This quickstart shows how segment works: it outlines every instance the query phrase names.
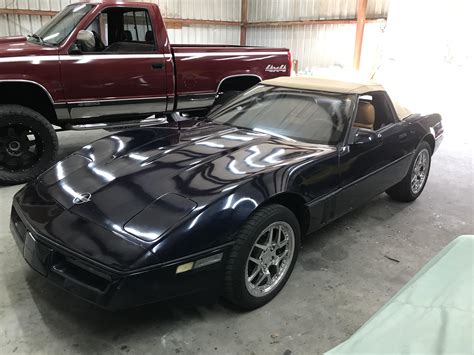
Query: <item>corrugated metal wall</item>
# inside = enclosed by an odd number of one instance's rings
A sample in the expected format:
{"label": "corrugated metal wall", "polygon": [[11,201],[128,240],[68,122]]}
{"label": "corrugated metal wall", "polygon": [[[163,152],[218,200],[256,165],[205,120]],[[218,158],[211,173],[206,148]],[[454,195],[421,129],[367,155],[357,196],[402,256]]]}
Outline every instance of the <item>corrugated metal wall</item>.
{"label": "corrugated metal wall", "polygon": [[[240,21],[241,11],[241,0],[148,0],[143,0],[145,1],[158,3],[163,16],[171,18],[195,19],[208,20],[235,21]],[[168,34],[172,43],[208,44],[240,44],[240,29],[238,26],[194,25],[192,26],[186,26],[181,29],[169,29]]]}
{"label": "corrugated metal wall", "polygon": [[[241,0],[163,0],[155,1],[151,0],[147,2],[154,2],[158,3],[164,17],[177,18],[234,21],[240,21],[241,9]],[[240,28],[237,26],[217,26],[213,25],[199,26],[186,26],[181,29],[173,29],[169,30],[170,41],[174,43],[199,43],[222,44],[239,44],[240,38]],[[15,35],[25,35],[38,29],[51,18],[47,16],[30,16],[8,15],[0,15],[0,36]],[[35,10],[54,11],[58,11],[68,4],[77,0],[0,0],[0,8],[30,9]]]}
{"label": "corrugated metal wall", "polygon": [[[322,68],[334,68],[351,69],[352,65],[356,28],[356,24],[339,24],[335,25],[327,24],[305,25],[252,27],[247,30],[247,43],[251,45],[264,45],[288,47],[292,52],[293,58],[298,60],[298,73],[316,73]],[[354,19],[357,15],[357,0],[249,0],[249,22],[270,21],[288,21],[318,19]],[[385,23],[368,23],[365,27],[361,63],[361,71],[370,73],[378,66],[381,55],[381,44]],[[367,18],[378,18],[387,16],[389,4],[389,0],[369,0],[367,8]]]}

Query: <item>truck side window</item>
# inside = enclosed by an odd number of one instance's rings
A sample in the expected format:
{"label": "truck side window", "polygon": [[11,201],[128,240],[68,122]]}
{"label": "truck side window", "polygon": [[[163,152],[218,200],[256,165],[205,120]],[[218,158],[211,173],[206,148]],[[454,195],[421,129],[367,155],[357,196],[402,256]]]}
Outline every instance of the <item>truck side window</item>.
{"label": "truck side window", "polygon": [[116,7],[106,9],[93,20],[86,29],[94,35],[95,45],[88,45],[80,44],[81,50],[86,53],[90,52],[95,53],[99,52],[108,53],[145,53],[155,51],[156,45],[151,21],[147,10],[139,8],[125,8]]}

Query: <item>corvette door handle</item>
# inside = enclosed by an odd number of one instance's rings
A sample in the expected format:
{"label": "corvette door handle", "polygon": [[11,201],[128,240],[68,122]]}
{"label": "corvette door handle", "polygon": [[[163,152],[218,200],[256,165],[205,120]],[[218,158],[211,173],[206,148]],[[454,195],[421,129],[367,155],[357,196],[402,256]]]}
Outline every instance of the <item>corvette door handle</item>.
{"label": "corvette door handle", "polygon": [[401,142],[402,141],[403,141],[407,139],[408,135],[407,133],[402,133],[398,136]]}
{"label": "corvette door handle", "polygon": [[164,65],[164,63],[162,62],[158,62],[160,63],[155,63],[151,64],[152,68],[155,69],[163,69]]}

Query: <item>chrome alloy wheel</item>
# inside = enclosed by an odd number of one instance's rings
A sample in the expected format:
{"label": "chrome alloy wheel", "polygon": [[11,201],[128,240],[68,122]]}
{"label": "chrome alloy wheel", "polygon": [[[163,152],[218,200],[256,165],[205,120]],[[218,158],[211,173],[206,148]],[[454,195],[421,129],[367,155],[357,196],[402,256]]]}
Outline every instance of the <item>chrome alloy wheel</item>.
{"label": "chrome alloy wheel", "polygon": [[426,149],[422,149],[418,154],[414,163],[411,176],[411,187],[412,193],[416,195],[420,192],[423,187],[429,170],[430,160],[430,152]]}
{"label": "chrome alloy wheel", "polygon": [[281,282],[288,271],[293,257],[295,246],[295,236],[292,228],[287,222],[279,221],[271,224],[260,233],[251,250],[246,263],[245,280],[245,284],[248,291],[252,296],[259,297],[265,296],[275,289]]}

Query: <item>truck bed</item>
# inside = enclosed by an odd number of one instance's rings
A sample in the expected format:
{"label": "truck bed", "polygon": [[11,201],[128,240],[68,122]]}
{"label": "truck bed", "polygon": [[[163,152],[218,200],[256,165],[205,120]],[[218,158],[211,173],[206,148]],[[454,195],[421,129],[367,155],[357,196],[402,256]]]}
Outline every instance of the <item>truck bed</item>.
{"label": "truck bed", "polygon": [[213,101],[219,90],[220,85],[225,79],[240,76],[247,78],[252,77],[259,81],[276,77],[290,75],[291,69],[291,58],[288,48],[269,48],[248,46],[226,45],[180,45],[171,45],[172,54],[174,58],[176,77],[176,93],[178,100],[178,109],[184,107],[183,103],[192,99],[188,95],[200,95],[202,101],[209,100]]}

